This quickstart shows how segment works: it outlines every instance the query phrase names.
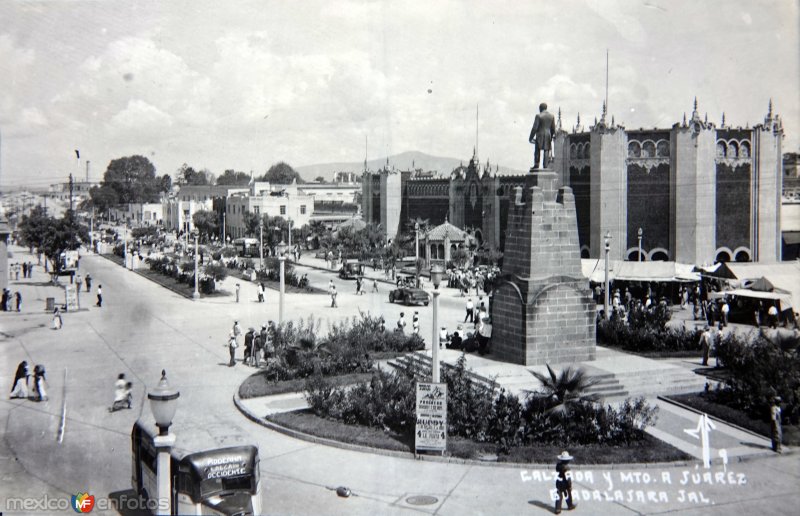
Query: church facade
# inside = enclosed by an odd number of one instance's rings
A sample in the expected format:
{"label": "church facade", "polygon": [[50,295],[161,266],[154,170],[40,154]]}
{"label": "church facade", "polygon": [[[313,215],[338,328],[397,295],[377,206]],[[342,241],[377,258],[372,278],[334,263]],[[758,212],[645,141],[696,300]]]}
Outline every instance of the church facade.
{"label": "church facade", "polygon": [[[638,259],[640,227],[642,260],[666,260],[700,264],[721,261],[779,261],[781,257],[780,209],[782,185],[782,122],[772,111],[771,101],[763,123],[751,127],[728,127],[723,117],[719,127],[699,115],[696,100],[691,116],[669,128],[629,130],[606,119],[605,107],[600,120],[586,130],[578,122],[569,132],[563,129],[559,114],[552,167],[561,185],[571,186],[575,199],[581,257],[602,258],[604,234],[611,233],[610,259]],[[468,165],[456,168],[448,178],[421,177],[413,171],[396,171],[387,166],[377,172],[364,172],[362,184],[362,210],[365,221],[382,225],[389,239],[408,229],[407,222],[417,218],[428,219],[432,226],[447,221],[460,228],[470,229],[477,240],[485,246],[504,250],[509,207],[516,187],[525,186],[527,174],[498,174],[496,165],[482,164],[474,154]]]}

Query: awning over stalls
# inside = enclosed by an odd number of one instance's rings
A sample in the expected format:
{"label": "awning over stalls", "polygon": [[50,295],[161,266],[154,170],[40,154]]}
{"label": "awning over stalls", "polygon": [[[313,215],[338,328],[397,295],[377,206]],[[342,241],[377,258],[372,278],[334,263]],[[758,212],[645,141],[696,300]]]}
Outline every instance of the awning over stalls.
{"label": "awning over stalls", "polygon": [[791,293],[791,306],[796,307],[800,306],[800,261],[793,261],[789,262],[784,262],[764,263],[760,262],[752,263],[732,263],[726,264],[739,280],[745,280],[749,279],[756,280],[763,278],[771,284],[778,291],[782,290]]}
{"label": "awning over stalls", "polygon": [[729,296],[744,297],[764,300],[779,301],[780,303],[781,310],[785,310],[789,309],[793,306],[791,294],[785,293],[756,291],[742,288],[717,292],[709,292],[709,299],[720,299]]}
{"label": "awning over stalls", "polygon": [[[683,282],[700,280],[700,274],[694,271],[693,265],[674,262],[654,261],[638,262],[614,260],[609,260],[609,277],[610,281],[620,280],[627,281],[652,282],[669,282],[674,281]],[[582,259],[582,273],[593,282],[601,283],[605,281],[605,261],[600,259]]]}
{"label": "awning over stalls", "polygon": [[710,266],[699,267],[695,267],[694,270],[702,275],[702,276],[720,279],[736,279],[737,277],[734,273],[728,266],[726,263],[717,263]]}

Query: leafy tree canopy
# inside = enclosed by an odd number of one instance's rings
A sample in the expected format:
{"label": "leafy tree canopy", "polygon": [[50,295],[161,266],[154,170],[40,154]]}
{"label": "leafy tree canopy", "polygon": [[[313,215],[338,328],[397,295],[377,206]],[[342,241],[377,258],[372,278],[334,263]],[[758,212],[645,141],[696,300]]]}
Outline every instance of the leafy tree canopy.
{"label": "leafy tree canopy", "polygon": [[201,186],[214,184],[214,175],[207,169],[197,170],[185,163],[177,170],[177,183],[181,185],[186,185]]}
{"label": "leafy tree canopy", "polygon": [[202,239],[207,240],[220,233],[220,223],[219,216],[216,212],[208,210],[201,210],[194,213],[193,218],[193,226],[197,228]]}
{"label": "leafy tree canopy", "polygon": [[138,155],[111,160],[105,173],[101,187],[110,187],[117,193],[117,203],[135,203],[154,202],[158,201],[160,193],[165,191],[163,178],[157,178],[155,174],[155,167],[146,157]]}
{"label": "leafy tree canopy", "polygon": [[244,186],[248,185],[250,181],[250,175],[244,172],[236,171],[232,169],[226,169],[223,174],[217,177],[216,184],[219,185]]}
{"label": "leafy tree canopy", "polygon": [[300,176],[291,166],[284,162],[278,162],[270,167],[270,168],[264,175],[259,178],[260,181],[266,181],[275,184],[291,184],[293,180],[296,180],[299,185],[305,182]]}
{"label": "leafy tree canopy", "polygon": [[107,185],[92,187],[89,192],[90,196],[90,202],[91,206],[97,209],[101,212],[107,212],[109,208],[116,206],[119,202],[119,197],[116,189]]}
{"label": "leafy tree canopy", "polygon": [[53,271],[58,274],[64,265],[60,259],[61,254],[66,251],[78,249],[84,243],[89,242],[89,235],[87,227],[80,224],[72,211],[67,211],[62,218],[58,219],[47,215],[42,208],[36,206],[30,215],[25,215],[19,225],[20,235],[26,244],[30,247],[36,247],[51,261]]}
{"label": "leafy tree canopy", "polygon": [[315,178],[315,181],[319,183],[324,184],[326,183],[326,179],[322,176],[319,176]]}

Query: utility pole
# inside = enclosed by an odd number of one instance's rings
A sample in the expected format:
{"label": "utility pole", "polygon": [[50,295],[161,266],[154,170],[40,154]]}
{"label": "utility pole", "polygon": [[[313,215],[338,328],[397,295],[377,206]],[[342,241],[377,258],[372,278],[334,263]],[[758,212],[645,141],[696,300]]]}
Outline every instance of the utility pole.
{"label": "utility pole", "polygon": [[89,171],[90,161],[88,160],[86,160],[86,176],[87,188],[88,190],[89,175]]}
{"label": "utility pole", "polygon": [[71,213],[73,210],[73,177],[72,173],[70,173],[69,178],[69,209]]}

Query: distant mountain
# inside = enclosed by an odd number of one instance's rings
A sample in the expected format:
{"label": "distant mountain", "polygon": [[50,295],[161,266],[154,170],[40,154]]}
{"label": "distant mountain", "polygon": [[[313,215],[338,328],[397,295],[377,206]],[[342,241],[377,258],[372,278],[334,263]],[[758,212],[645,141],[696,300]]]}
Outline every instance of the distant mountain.
{"label": "distant mountain", "polygon": [[[471,156],[467,156],[463,159],[433,156],[417,151],[408,151],[388,157],[389,166],[399,170],[421,169],[425,171],[436,171],[446,176],[461,164],[467,165]],[[304,180],[312,181],[321,176],[330,182],[333,172],[339,171],[347,171],[359,173],[363,172],[364,164],[362,160],[361,162],[345,162],[318,164],[294,167]],[[377,171],[386,165],[387,157],[368,160],[367,166],[370,171]],[[500,165],[499,171],[503,174],[519,174],[523,172]]]}

